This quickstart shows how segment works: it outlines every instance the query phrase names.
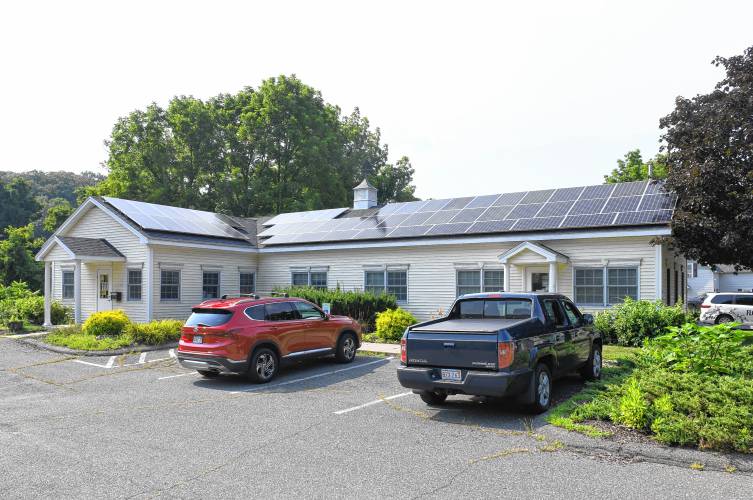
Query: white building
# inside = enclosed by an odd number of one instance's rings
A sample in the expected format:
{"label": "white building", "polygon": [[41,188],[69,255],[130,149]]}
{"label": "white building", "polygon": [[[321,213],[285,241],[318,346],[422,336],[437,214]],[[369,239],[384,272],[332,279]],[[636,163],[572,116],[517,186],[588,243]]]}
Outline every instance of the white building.
{"label": "white building", "polygon": [[753,272],[746,270],[736,272],[733,267],[724,265],[718,266],[713,270],[708,266],[703,266],[693,261],[688,261],[688,297],[693,298],[698,297],[706,293],[719,292],[753,292]]}
{"label": "white building", "polygon": [[676,200],[661,189],[661,183],[647,181],[391,204],[377,206],[377,191],[365,182],[354,188],[354,207],[277,215],[270,219],[249,219],[105,197],[87,199],[43,246],[36,258],[45,262],[45,296],[49,323],[49,302],[53,299],[73,307],[76,322],[82,322],[96,310],[123,309],[134,321],[187,317],[192,306],[206,298],[254,292],[264,294],[291,284],[385,292],[396,295],[400,304],[422,320],[444,312],[459,294],[483,291],[516,291],[549,290],[566,294],[585,310],[594,311],[623,300],[624,296],[674,303],[685,299],[686,260],[651,240],[670,234],[669,223]]}

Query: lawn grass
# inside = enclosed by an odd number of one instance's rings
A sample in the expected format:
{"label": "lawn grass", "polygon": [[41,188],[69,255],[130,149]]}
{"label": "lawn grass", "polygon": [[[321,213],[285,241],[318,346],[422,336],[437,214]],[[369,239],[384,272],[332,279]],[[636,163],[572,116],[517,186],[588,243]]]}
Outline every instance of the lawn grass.
{"label": "lawn grass", "polygon": [[58,346],[67,347],[71,349],[96,351],[117,349],[133,345],[134,341],[132,335],[125,333],[111,337],[99,337],[85,334],[78,328],[65,328],[54,331],[44,337],[44,342]]}

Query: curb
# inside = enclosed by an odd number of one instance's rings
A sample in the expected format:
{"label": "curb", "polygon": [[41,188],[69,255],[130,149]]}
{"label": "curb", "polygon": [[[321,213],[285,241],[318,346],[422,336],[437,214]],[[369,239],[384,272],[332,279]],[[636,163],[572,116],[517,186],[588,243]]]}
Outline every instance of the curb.
{"label": "curb", "polygon": [[561,441],[565,446],[564,450],[580,453],[610,455],[637,462],[648,462],[684,468],[690,468],[691,464],[697,463],[703,465],[703,470],[710,471],[728,472],[727,467],[732,465],[735,469],[734,474],[741,474],[753,475],[753,456],[739,453],[726,453],[715,451],[704,451],[691,448],[671,447],[650,443],[619,443],[606,439],[592,438],[548,424],[541,431]]}
{"label": "curb", "polygon": [[134,346],[111,350],[99,351],[76,350],[64,347],[47,344],[41,341],[28,338],[14,339],[19,342],[45,350],[61,354],[87,356],[110,356],[134,353],[148,352],[178,347],[178,342],[172,342],[163,344],[155,345]]}

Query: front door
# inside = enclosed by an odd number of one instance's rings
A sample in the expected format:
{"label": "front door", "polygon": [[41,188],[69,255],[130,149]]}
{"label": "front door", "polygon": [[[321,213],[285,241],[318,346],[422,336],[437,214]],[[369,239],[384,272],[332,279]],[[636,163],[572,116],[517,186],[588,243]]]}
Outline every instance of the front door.
{"label": "front door", "polygon": [[527,270],[527,290],[534,292],[547,292],[549,289],[549,277],[548,268],[530,267]]}
{"label": "front door", "polygon": [[112,310],[111,291],[111,272],[108,270],[99,270],[97,273],[97,311]]}

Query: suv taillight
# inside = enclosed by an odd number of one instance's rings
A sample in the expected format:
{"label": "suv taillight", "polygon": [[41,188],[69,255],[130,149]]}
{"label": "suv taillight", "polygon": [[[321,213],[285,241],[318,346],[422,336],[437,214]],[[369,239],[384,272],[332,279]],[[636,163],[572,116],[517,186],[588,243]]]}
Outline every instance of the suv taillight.
{"label": "suv taillight", "polygon": [[700,308],[710,308],[710,304],[702,304],[701,303]]}
{"label": "suv taillight", "polygon": [[514,356],[514,346],[512,342],[499,342],[498,345],[498,369],[501,369],[509,367],[512,364]]}
{"label": "suv taillight", "polygon": [[407,364],[407,340],[404,338],[401,339],[400,348],[400,359],[401,363],[406,364]]}

